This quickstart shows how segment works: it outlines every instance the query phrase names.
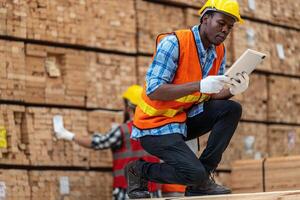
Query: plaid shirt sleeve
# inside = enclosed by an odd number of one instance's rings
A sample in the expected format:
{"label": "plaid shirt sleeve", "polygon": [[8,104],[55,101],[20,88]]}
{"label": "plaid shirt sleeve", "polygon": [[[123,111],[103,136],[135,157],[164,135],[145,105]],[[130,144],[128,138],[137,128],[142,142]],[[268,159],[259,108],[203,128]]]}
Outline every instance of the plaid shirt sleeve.
{"label": "plaid shirt sleeve", "polygon": [[121,147],[122,145],[122,136],[121,132],[120,127],[116,127],[118,128],[113,129],[108,133],[104,135],[97,133],[94,134],[92,138],[92,148],[95,149],[99,150],[111,148],[112,149],[117,149]]}
{"label": "plaid shirt sleeve", "polygon": [[147,85],[146,90],[147,95],[151,94],[153,92],[160,86],[163,84],[172,82],[173,79],[175,75],[177,69],[178,55],[179,54],[178,41],[175,35],[169,35],[164,38],[159,44],[157,48],[157,51],[153,60],[147,72],[146,77],[146,81]]}

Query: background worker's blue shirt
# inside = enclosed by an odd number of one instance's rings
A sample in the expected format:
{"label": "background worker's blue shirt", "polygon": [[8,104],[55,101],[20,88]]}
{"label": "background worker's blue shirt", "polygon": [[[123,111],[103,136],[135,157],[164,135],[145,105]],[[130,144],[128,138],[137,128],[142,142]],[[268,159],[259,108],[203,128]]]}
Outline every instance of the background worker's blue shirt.
{"label": "background worker's blue shirt", "polygon": [[[147,72],[146,77],[146,91],[147,95],[151,94],[159,87],[164,84],[170,84],[173,80],[177,70],[178,65],[177,65],[179,57],[179,46],[178,41],[175,35],[168,35],[159,43],[156,54]],[[200,62],[202,67],[203,78],[207,77],[215,59],[217,55],[215,50],[215,46],[211,45],[206,51],[202,43],[199,32],[199,25],[195,25],[192,29],[195,39]],[[147,135],[162,135],[174,133],[178,133],[183,134],[185,137],[187,128],[185,123],[172,123],[156,128],[143,130],[133,127],[132,134],[132,138],[138,138]],[[190,109],[188,113],[188,117],[192,117],[202,112],[203,112],[203,103],[194,106]],[[224,48],[224,57],[221,64],[218,74],[223,75],[225,71],[226,63],[226,52]]]}

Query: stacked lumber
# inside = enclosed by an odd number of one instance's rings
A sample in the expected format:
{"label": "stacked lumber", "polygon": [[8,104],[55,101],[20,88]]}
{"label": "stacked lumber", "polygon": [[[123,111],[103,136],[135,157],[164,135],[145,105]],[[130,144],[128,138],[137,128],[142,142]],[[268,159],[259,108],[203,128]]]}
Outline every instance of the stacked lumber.
{"label": "stacked lumber", "polygon": [[184,10],[183,8],[173,7],[161,4],[153,3],[145,1],[137,1],[137,24],[139,32],[138,33],[138,51],[145,53],[153,53],[156,45],[155,42],[158,34],[163,33],[172,32],[179,29],[185,28],[185,21]]}
{"label": "stacked lumber", "polygon": [[67,49],[35,45],[28,44],[26,47],[26,80],[25,84],[26,86],[25,90],[26,92],[25,101],[29,103],[68,105],[86,106],[85,105],[87,82],[87,67],[88,58],[84,52],[71,50]]}
{"label": "stacked lumber", "polygon": [[88,136],[88,133],[86,129],[87,122],[87,118],[86,113],[82,111],[70,110],[65,110],[63,113],[61,110],[45,108],[38,108],[30,107],[26,109],[26,131],[28,139],[28,143],[27,148],[30,155],[30,164],[33,165],[64,166],[88,166],[88,159],[89,153],[87,149],[81,148],[72,143],[66,141],[60,140],[56,140],[53,132],[52,117],[56,114],[61,114],[64,118],[65,128],[79,135],[84,136]]}
{"label": "stacked lumber", "polygon": [[28,174],[26,170],[7,170],[1,169],[0,172],[0,199],[19,200],[31,200],[31,194],[29,180]]}
{"label": "stacked lumber", "polygon": [[0,162],[4,164],[18,164],[27,165],[29,164],[28,153],[26,149],[26,145],[28,141],[26,139],[23,134],[24,127],[22,122],[25,116],[25,109],[23,106],[9,105],[0,105],[0,125],[2,130],[6,132],[7,148],[0,148]]}
{"label": "stacked lumber", "polygon": [[264,160],[244,160],[238,161],[233,164],[232,171],[232,188],[235,193],[267,191],[290,190],[294,190],[299,188],[300,184],[299,178],[300,156],[291,156],[289,157],[280,157],[268,158]]}
{"label": "stacked lumber", "polygon": [[3,3],[0,13],[3,25],[0,32],[5,35],[13,36],[30,39],[51,41],[63,43],[84,45],[114,50],[119,50],[127,52],[136,52],[135,39],[135,13],[133,0],[128,0],[125,5],[120,6],[121,0],[109,1],[104,0],[98,1],[76,1],[72,0],[62,1],[57,0],[45,1],[38,1],[38,0],[27,2],[23,0],[18,1],[10,1]]}
{"label": "stacked lumber", "polygon": [[[3,100],[25,101],[27,103],[51,104],[71,106],[75,106],[116,109],[122,109],[122,99],[120,94],[129,86],[136,83],[135,57],[131,57],[116,55],[112,56],[108,54],[72,50],[65,48],[52,47],[39,45],[27,44],[24,52],[24,44],[20,42],[9,42],[0,40],[4,47],[0,49],[0,56],[3,60],[0,77],[0,95]],[[111,101],[111,99],[116,99],[116,101]]]}
{"label": "stacked lumber", "polygon": [[270,36],[271,45],[270,43],[271,51],[271,61],[272,71],[277,73],[284,74],[300,76],[300,57],[295,55],[298,55],[300,51],[299,39],[300,37],[300,31],[290,30],[291,29],[278,28],[276,27],[271,29]]}
{"label": "stacked lumber", "polygon": [[137,76],[136,61],[135,57],[116,55],[112,54],[96,53],[85,54],[89,61],[87,66],[89,66],[87,74],[88,85],[87,86],[87,100],[86,104],[88,108],[95,108],[118,109],[123,109],[122,93],[131,85],[137,83]]}
{"label": "stacked lumber", "polygon": [[[268,1],[250,0],[238,0],[238,2],[240,6],[240,11],[242,15],[253,18],[265,20],[272,20],[272,15],[271,11],[272,7],[272,1]],[[282,6],[279,7],[282,8]]]}
{"label": "stacked lumber", "polygon": [[260,159],[258,160],[240,160],[235,162],[234,161],[232,166],[231,181],[231,188],[234,193],[259,192],[263,192],[263,185],[264,184],[263,179],[263,166],[264,160]]}
{"label": "stacked lumber", "polygon": [[16,100],[20,101],[24,100],[25,92],[25,67],[24,48],[24,44],[20,42],[15,42],[0,40],[0,55],[1,61],[0,68],[1,66],[0,75],[0,98],[6,100]]}
{"label": "stacked lumber", "polygon": [[288,0],[271,0],[271,5],[272,21],[280,24],[289,26],[293,27],[298,28],[300,27],[299,16],[300,1]]}
{"label": "stacked lumber", "polygon": [[49,200],[66,199],[71,200],[93,200],[100,199],[107,200],[111,199],[112,181],[111,173],[103,172],[91,172],[55,171],[29,171],[29,183],[31,187],[31,199],[34,200],[46,199]]}
{"label": "stacked lumber", "polygon": [[290,156],[288,157],[276,157],[268,159],[266,163],[265,164],[265,173],[266,191],[291,190],[299,189],[300,185],[300,175],[299,177],[300,171],[300,157],[298,156]]}
{"label": "stacked lumber", "polygon": [[299,1],[287,0],[273,0],[269,1],[249,0],[238,0],[240,7],[242,16],[246,16],[251,18],[254,19],[258,19],[266,21],[271,23],[283,25],[296,28],[299,28],[300,24],[299,20],[299,9],[300,5]]}
{"label": "stacked lumber", "polygon": [[[26,136],[28,139],[27,150],[30,155],[30,165],[62,166],[76,166],[89,167],[90,165],[96,167],[104,167],[111,166],[112,157],[110,149],[95,152],[91,150],[81,147],[77,144],[61,140],[57,140],[54,138],[53,131],[52,119],[55,114],[59,114],[63,116],[64,120],[64,125],[66,129],[76,134],[76,135],[89,137],[93,133],[88,130],[88,126],[93,132],[98,132],[99,134],[103,134],[110,129],[113,123],[120,123],[120,114],[102,111],[94,112],[89,118],[87,112],[83,111],[67,109],[42,108],[28,107],[26,110]],[[96,121],[102,126],[95,126]]]}
{"label": "stacked lumber", "polygon": [[300,122],[299,114],[300,110],[300,92],[299,88],[300,80],[299,78],[295,78],[275,76],[270,76],[269,81],[269,87],[268,110],[268,120],[276,122],[295,123],[299,124]]}
{"label": "stacked lumber", "polygon": [[112,162],[112,158],[110,149],[99,151],[89,150],[69,142],[55,139],[53,132],[52,117],[56,114],[63,115],[65,128],[73,132],[77,135],[88,136],[95,132],[102,134],[106,134],[111,128],[113,124],[120,124],[123,118],[122,113],[118,113],[105,111],[95,111],[91,112],[66,109],[28,107],[9,105],[0,105],[0,121],[1,129],[5,130],[7,137],[7,148],[0,148],[0,161],[5,164],[32,165],[60,166],[111,167]]}
{"label": "stacked lumber", "polygon": [[269,125],[268,128],[268,134],[267,138],[268,142],[268,150],[269,156],[274,157],[283,156],[300,155],[300,147],[299,149],[300,141],[300,127],[298,126],[293,126],[273,125]]}

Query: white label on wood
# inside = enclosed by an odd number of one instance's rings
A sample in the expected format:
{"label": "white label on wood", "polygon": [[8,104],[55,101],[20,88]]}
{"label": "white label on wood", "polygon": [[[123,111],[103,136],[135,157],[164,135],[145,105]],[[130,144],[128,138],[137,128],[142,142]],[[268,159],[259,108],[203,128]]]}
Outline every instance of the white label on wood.
{"label": "white label on wood", "polygon": [[60,178],[60,194],[65,195],[63,194],[68,194],[70,193],[69,182],[69,178],[65,176],[61,177]]}
{"label": "white label on wood", "polygon": [[6,187],[5,182],[0,182],[0,196],[1,200],[3,198],[5,198],[6,194]]}
{"label": "white label on wood", "polygon": [[247,34],[247,38],[248,46],[253,47],[255,46],[255,31],[253,29],[249,28],[249,30],[248,28],[246,32]]}
{"label": "white label on wood", "polygon": [[248,0],[248,7],[252,10],[254,11],[256,9],[256,5],[255,0]]}
{"label": "white label on wood", "polygon": [[296,132],[293,130],[289,132],[288,135],[288,150],[292,151],[295,147],[296,141]]}
{"label": "white label on wood", "polygon": [[276,44],[276,45],[278,56],[281,60],[284,60],[285,59],[285,55],[283,45],[281,44]]}
{"label": "white label on wood", "polygon": [[255,137],[251,135],[249,136],[245,136],[244,141],[244,145],[245,153],[248,154],[253,154],[253,150],[255,139]]}

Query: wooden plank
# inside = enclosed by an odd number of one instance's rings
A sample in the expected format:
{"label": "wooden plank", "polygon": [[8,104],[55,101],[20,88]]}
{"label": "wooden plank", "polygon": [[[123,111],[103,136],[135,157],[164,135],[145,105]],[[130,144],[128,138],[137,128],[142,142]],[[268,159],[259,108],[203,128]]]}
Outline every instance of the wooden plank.
{"label": "wooden plank", "polygon": [[176,200],[223,200],[295,200],[300,198],[300,190],[295,190],[291,191],[281,191],[275,192],[255,193],[240,194],[222,195],[207,196],[199,197],[192,197],[186,198],[188,197],[180,198],[176,198]]}

